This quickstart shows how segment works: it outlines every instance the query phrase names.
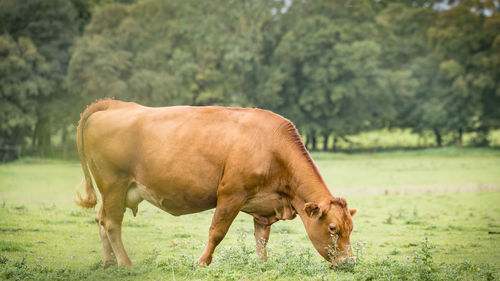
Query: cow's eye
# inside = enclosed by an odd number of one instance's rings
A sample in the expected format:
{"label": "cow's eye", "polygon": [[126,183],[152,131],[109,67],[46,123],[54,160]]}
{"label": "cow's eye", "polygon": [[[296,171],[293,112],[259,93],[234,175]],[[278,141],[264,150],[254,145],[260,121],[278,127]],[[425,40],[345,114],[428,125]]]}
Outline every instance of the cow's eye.
{"label": "cow's eye", "polygon": [[330,224],[329,226],[329,230],[331,233],[335,233],[336,229],[336,226],[334,224]]}

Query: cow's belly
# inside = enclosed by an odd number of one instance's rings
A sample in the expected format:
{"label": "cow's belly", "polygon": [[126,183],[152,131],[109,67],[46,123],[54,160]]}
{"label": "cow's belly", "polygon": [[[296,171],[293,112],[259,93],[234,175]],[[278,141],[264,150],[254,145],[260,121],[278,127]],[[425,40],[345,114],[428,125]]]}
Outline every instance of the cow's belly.
{"label": "cow's belly", "polygon": [[195,189],[189,188],[164,188],[159,190],[147,187],[139,183],[134,182],[128,190],[126,200],[127,207],[137,211],[138,204],[145,200],[157,207],[175,216],[200,212],[206,210],[214,208],[216,205],[217,200],[216,189],[212,192],[205,190],[201,190],[195,191]]}
{"label": "cow's belly", "polygon": [[153,153],[151,152],[143,155],[136,164],[131,173],[137,190],[131,193],[137,193],[145,200],[170,214],[177,215],[189,214],[199,212],[216,207],[217,199],[217,190],[222,172],[221,166],[207,160],[213,158],[205,157],[200,153],[195,153],[193,149],[177,150],[179,149],[158,149]]}

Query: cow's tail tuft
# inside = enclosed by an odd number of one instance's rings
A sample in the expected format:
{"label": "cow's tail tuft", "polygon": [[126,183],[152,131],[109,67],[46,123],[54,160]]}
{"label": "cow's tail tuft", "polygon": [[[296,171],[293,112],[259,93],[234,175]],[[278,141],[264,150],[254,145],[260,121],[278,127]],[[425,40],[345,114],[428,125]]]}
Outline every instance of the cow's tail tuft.
{"label": "cow's tail tuft", "polygon": [[106,110],[109,106],[112,100],[108,99],[100,100],[88,106],[86,110],[81,114],[77,130],[77,144],[78,154],[84,174],[85,180],[85,184],[84,193],[83,197],[77,190],[77,197],[74,201],[76,204],[84,208],[94,208],[98,201],[97,197],[92,181],[91,175],[89,170],[86,156],[84,148],[84,136],[83,132],[85,128],[88,117],[92,114],[98,111]]}

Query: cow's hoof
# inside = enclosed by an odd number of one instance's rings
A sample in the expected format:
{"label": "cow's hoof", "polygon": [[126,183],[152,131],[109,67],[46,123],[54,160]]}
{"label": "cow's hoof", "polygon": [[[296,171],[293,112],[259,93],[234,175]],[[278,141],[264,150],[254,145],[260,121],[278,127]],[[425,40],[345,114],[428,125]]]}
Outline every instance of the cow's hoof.
{"label": "cow's hoof", "polygon": [[132,263],[130,262],[125,262],[117,265],[120,267],[131,267],[132,265]]}
{"label": "cow's hoof", "polygon": [[103,268],[106,269],[114,265],[116,265],[116,263],[112,260],[104,262],[104,264]]}
{"label": "cow's hoof", "polygon": [[211,261],[207,261],[202,259],[199,259],[198,262],[198,267],[200,268],[204,268],[208,266],[209,264],[210,266]]}

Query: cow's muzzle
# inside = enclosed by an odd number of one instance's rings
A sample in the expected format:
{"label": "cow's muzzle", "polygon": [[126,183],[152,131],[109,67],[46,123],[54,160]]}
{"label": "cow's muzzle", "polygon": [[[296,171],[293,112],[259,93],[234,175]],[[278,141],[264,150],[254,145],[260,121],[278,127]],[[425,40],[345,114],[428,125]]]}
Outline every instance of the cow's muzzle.
{"label": "cow's muzzle", "polygon": [[347,257],[345,256],[340,257],[335,261],[333,260],[331,261],[332,265],[333,268],[336,269],[338,268],[339,264],[343,264],[347,263],[352,264],[356,263],[356,257],[352,255]]}

